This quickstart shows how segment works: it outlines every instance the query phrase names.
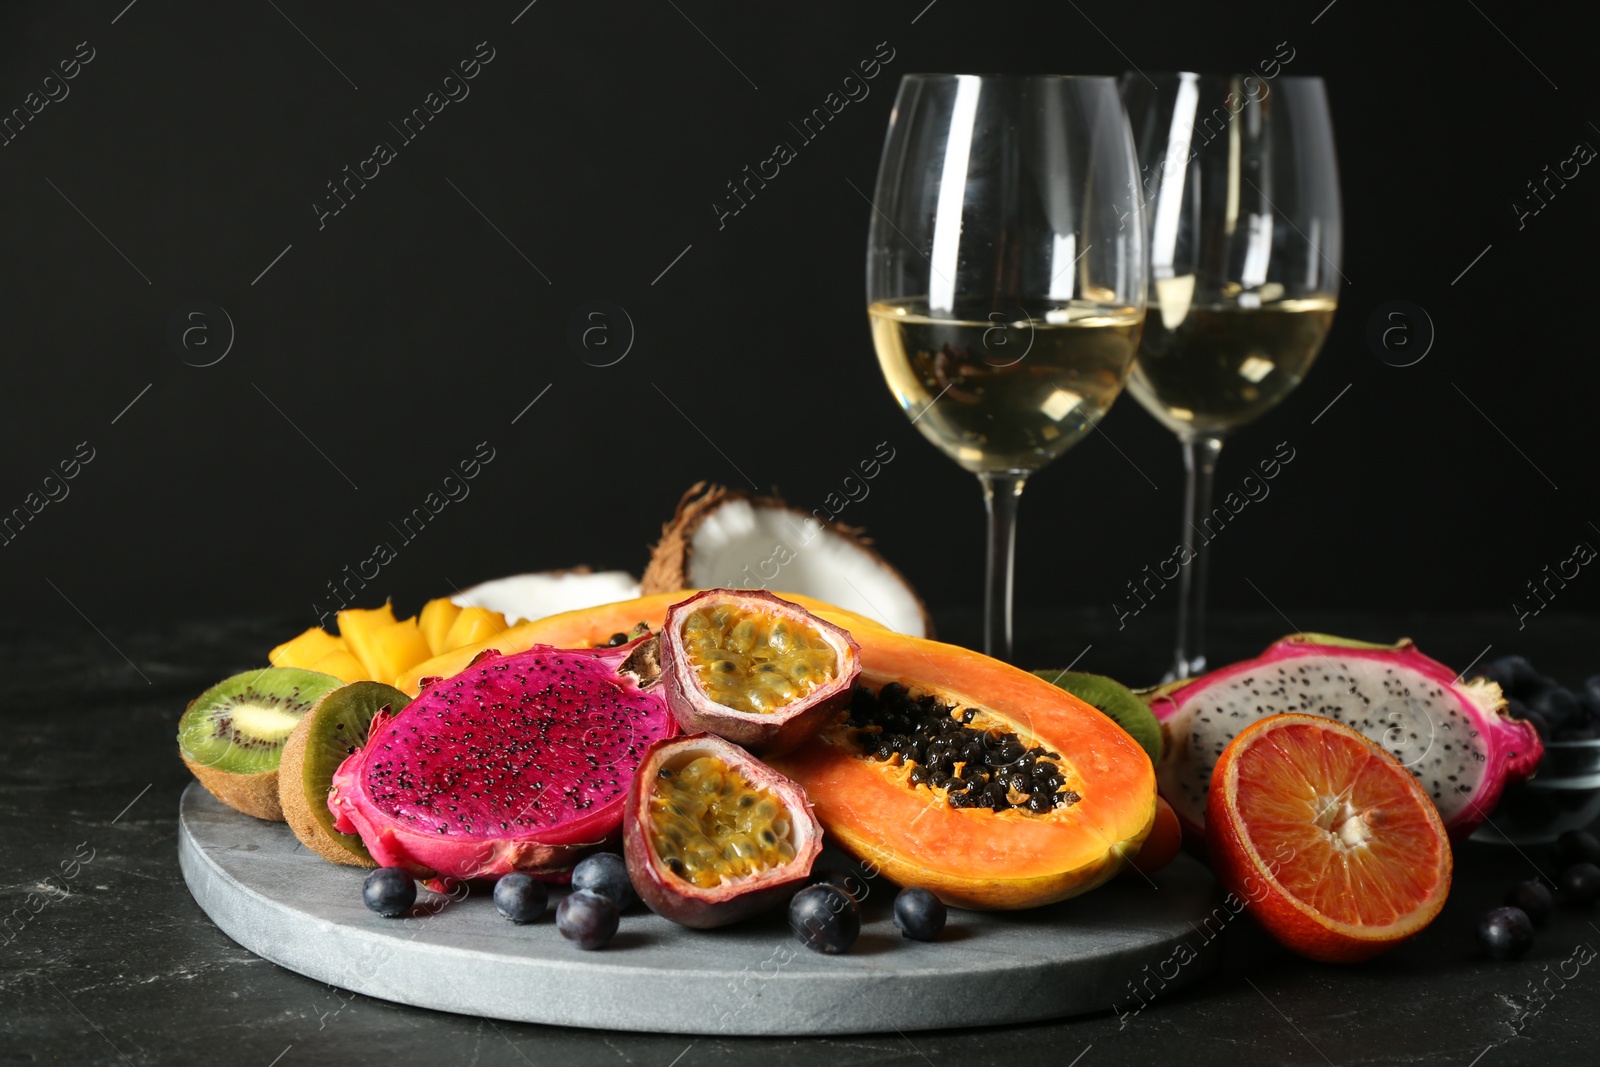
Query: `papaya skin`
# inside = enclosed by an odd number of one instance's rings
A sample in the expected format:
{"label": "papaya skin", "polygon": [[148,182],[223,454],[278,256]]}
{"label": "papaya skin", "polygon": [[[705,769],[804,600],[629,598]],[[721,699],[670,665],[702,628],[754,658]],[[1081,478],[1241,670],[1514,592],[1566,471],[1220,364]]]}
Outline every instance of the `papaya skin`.
{"label": "papaya skin", "polygon": [[[974,727],[999,726],[1062,756],[1067,786],[1080,794],[1080,801],[1045,814],[950,808],[941,792],[907,784],[908,767],[864,758],[841,717],[808,744],[768,762],[804,787],[831,841],[899,885],[927,887],[948,905],[978,910],[1016,910],[1048,904],[1089,891],[1116,875],[1139,850],[1154,825],[1157,811],[1154,771],[1143,749],[1116,724],[1083,701],[1026,672],[970,650],[878,629],[852,631],[861,648],[861,681],[874,690],[891,681],[980,713]],[[823,608],[818,616],[843,624]]]}
{"label": "papaya skin", "polygon": [[[614,633],[626,633],[642,622],[653,632],[660,632],[669,607],[695,595],[697,590],[679,590],[588,608],[580,609],[514,625],[487,638],[434,657],[400,674],[393,684],[403,692],[414,697],[420,691],[422,678],[448,677],[460,672],[480,653],[491,648],[508,655],[542,644],[560,648],[584,648],[606,643]],[[861,629],[884,629],[880,623],[800,594],[776,593],[778,597],[795,603],[815,613],[829,610],[828,620],[850,631]]]}

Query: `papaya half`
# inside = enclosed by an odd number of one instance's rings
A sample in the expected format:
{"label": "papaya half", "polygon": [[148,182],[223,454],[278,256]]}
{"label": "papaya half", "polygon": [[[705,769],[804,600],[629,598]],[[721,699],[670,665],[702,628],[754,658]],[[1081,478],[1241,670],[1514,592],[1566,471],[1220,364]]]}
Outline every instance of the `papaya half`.
{"label": "papaya half", "polygon": [[849,629],[860,647],[860,684],[870,691],[802,746],[768,762],[803,787],[831,841],[899,885],[926,887],[949,905],[981,910],[1015,910],[1047,904],[1087,892],[1114,876],[1139,851],[1157,816],[1153,764],[1136,741],[1096,708],[1032,674],[970,650],[877,628],[860,628],[825,608],[814,613]]}
{"label": "papaya half", "polygon": [[[603,645],[616,633],[627,633],[640,623],[659,633],[669,607],[695,595],[696,590],[680,590],[566,612],[511,626],[496,634],[426,660],[398,676],[394,686],[411,697],[417,695],[423,678],[451,676],[466,668],[475,657],[489,648],[509,655],[541,644],[559,648],[582,648]],[[848,630],[882,629],[882,623],[800,594],[782,593],[777,595],[813,611],[828,610],[831,620]]]}

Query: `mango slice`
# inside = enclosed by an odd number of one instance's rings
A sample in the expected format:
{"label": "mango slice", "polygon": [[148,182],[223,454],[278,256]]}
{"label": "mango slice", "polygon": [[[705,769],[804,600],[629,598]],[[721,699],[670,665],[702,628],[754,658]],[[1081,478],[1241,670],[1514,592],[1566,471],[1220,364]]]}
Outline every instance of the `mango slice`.
{"label": "mango slice", "polygon": [[313,669],[313,664],[335,651],[348,650],[342,638],[328,633],[320,627],[312,627],[294,638],[273,648],[269,654],[269,662],[274,666],[307,669]]}
{"label": "mango slice", "polygon": [[364,665],[347,650],[342,647],[330,652],[308,669],[335,676],[346,683],[371,679]]}
{"label": "mango slice", "polygon": [[462,610],[447,598],[438,598],[427,602],[422,609],[419,618],[419,626],[432,655],[438,655],[448,650],[446,642],[451,627]]}
{"label": "mango slice", "polygon": [[506,629],[507,623],[505,617],[500,613],[477,607],[462,608],[451,626],[445,640],[445,651],[488,640]]}
{"label": "mango slice", "polygon": [[376,641],[376,634],[382,629],[395,623],[392,607],[387,601],[380,609],[349,609],[338,611],[337,618],[340,632],[349,650],[366,668],[366,677],[376,680],[386,681],[393,676],[380,673],[377,666],[382,660]]}

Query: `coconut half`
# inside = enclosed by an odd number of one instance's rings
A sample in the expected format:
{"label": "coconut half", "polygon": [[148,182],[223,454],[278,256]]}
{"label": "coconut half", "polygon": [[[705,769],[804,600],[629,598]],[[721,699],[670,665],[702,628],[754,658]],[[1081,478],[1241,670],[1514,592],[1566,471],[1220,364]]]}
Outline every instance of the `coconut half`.
{"label": "coconut half", "polygon": [[456,594],[450,600],[459,607],[478,607],[502,613],[509,624],[542,619],[552,615],[637,598],[640,594],[640,584],[632,575],[621,571],[592,572],[586,565],[571,569],[515,575],[478,584]]}
{"label": "coconut half", "polygon": [[896,631],[918,637],[933,635],[932,619],[911,584],[877,552],[860,529],[837,523],[826,524],[775,496],[757,496],[700,481],[684,494],[671,521],[664,525],[640,585],[641,596],[684,589],[768,589],[803,594],[867,616]]}

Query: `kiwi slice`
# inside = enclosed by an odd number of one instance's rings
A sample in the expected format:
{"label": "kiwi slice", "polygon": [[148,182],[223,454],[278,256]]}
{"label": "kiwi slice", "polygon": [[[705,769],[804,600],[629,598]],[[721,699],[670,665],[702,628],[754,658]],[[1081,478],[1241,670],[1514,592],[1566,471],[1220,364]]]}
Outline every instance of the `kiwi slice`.
{"label": "kiwi slice", "polygon": [[1146,704],[1130,690],[1111,678],[1087,673],[1052,670],[1038,670],[1031,672],[1086,702],[1112,719],[1146,751],[1153,764],[1158,764],[1161,756],[1162,740],[1160,725]]}
{"label": "kiwi slice", "polygon": [[327,801],[334,773],[348,756],[366,742],[373,717],[383,708],[397,714],[411,698],[389,685],[373,681],[358,681],[327,692],[296,726],[284,747],[278,782],[282,811],[298,839],[309,849],[334,863],[372,868],[377,866],[358,836],[337,831]]}
{"label": "kiwi slice", "polygon": [[193,774],[217,799],[243,813],[267,820],[284,821],[278,795],[277,773],[284,743],[304,715],[326,693],[344,683],[334,676],[301,669],[268,667],[245,672],[219,682],[192,701],[179,722],[178,739],[181,756]]}

